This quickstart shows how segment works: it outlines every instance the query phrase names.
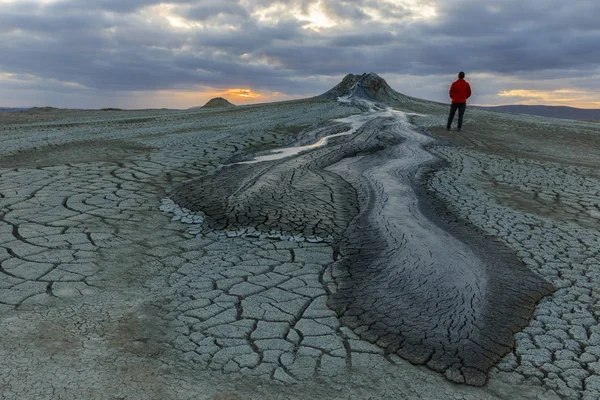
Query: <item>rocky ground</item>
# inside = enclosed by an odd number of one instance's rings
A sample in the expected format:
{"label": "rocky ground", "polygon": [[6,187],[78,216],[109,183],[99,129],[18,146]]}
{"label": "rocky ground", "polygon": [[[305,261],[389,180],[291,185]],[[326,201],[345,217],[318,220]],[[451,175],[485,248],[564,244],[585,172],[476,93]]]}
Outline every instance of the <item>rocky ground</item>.
{"label": "rocky ground", "polygon": [[[468,110],[463,134],[443,131],[446,107],[410,99],[393,104],[397,109],[422,115],[409,117],[413,129],[437,138],[427,149],[448,164],[423,176],[418,194],[423,204],[441,201],[460,220],[503,242],[531,271],[552,284],[557,291],[541,300],[525,329],[515,335],[516,346],[493,367],[483,388],[457,384],[423,366],[415,366],[349,327],[326,303],[339,288],[331,263],[344,258],[332,238],[354,214],[333,208],[312,210],[308,199],[290,206],[285,215],[328,216],[311,224],[312,230],[292,235],[280,223],[249,231],[236,220],[219,221],[203,212],[203,203],[181,207],[183,195],[205,196],[196,184],[227,169],[228,164],[253,158],[249,154],[296,144],[305,144],[328,131],[332,120],[366,112],[360,105],[317,99],[270,105],[208,110],[84,111],[48,110],[0,115],[0,309],[0,392],[5,399],[135,398],[176,399],[317,398],[332,399],[405,398],[508,399],[597,398],[600,392],[598,311],[600,248],[599,132],[597,125],[514,116]],[[316,178],[328,182],[345,168],[343,164],[324,170],[318,161],[333,155],[342,138],[311,156],[299,157],[311,171],[299,187],[304,194]],[[274,186],[294,168],[282,166],[263,174],[258,166],[228,178],[261,176],[260,184]],[[338,204],[327,190],[314,191],[315,201]],[[371,153],[369,149],[348,156],[351,161]],[[244,193],[261,197],[261,189]],[[212,201],[215,209],[227,208]]]}

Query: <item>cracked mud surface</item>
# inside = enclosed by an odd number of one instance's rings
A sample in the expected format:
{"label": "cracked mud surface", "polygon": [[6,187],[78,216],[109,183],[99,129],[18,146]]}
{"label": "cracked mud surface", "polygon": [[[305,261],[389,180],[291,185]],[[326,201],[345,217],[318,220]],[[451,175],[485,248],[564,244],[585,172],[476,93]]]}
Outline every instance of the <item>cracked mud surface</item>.
{"label": "cracked mud surface", "polygon": [[[515,160],[513,155],[440,144],[432,151],[449,161],[449,167],[426,177],[428,188],[455,214],[509,246],[530,269],[552,283],[557,291],[537,305],[532,322],[516,335],[516,347],[500,360],[483,388],[456,385],[425,368],[413,366],[368,338],[369,330],[352,330],[326,303],[340,287],[341,260],[352,256],[348,242],[331,240],[360,216],[362,187],[350,179],[348,162],[367,161],[383,148],[397,146],[401,140],[391,135],[373,135],[377,146],[358,135],[350,141],[339,139],[288,162],[239,167],[223,165],[249,159],[248,153],[285,146],[344,117],[363,112],[358,108],[334,103],[303,101],[222,111],[56,112],[3,119],[3,147],[0,156],[0,343],[0,392],[4,398],[268,398],[594,398],[597,394],[597,286],[594,266],[599,265],[597,228],[598,174],[582,165],[569,166],[570,161]],[[199,182],[220,189],[218,175],[229,168],[233,185],[244,184],[231,204],[197,190]],[[197,218],[160,212],[161,199],[173,194],[190,197],[189,211],[208,211]],[[404,109],[434,116],[409,118],[419,125],[434,126],[446,111],[412,101]],[[296,180],[295,191],[272,201],[265,187]],[[251,215],[257,201],[285,205],[280,211],[259,209]],[[319,183],[308,200],[304,194],[314,180]],[[297,216],[308,202],[320,205]],[[245,221],[229,217],[234,213],[249,215]],[[294,220],[314,222],[295,227]],[[273,213],[278,218],[260,219]]]}
{"label": "cracked mud surface", "polygon": [[[580,167],[565,167],[561,165],[524,160],[517,162],[500,158],[491,159],[474,151],[458,155],[451,149],[437,148],[439,152],[455,160],[456,169],[444,171],[449,174],[459,172],[466,179],[477,176],[476,184],[468,188],[454,178],[438,177],[450,183],[441,184],[437,179],[431,184],[435,189],[471,210],[465,217],[492,235],[500,237],[517,250],[517,254],[531,270],[545,276],[557,289],[554,295],[539,304],[528,327],[516,335],[517,347],[496,367],[501,370],[518,372],[528,378],[551,388],[565,398],[596,398],[599,394],[597,369],[598,357],[597,339],[599,311],[598,306],[599,284],[597,270],[600,254],[600,242],[597,193],[599,181],[595,171]],[[485,210],[473,202],[489,201]],[[507,199],[507,187],[516,194]],[[550,212],[549,208],[558,208],[559,212]]]}
{"label": "cracked mud surface", "polygon": [[[361,212],[344,235],[343,253],[348,254],[335,267],[334,274],[341,288],[331,299],[330,304],[342,314],[341,322],[351,327],[365,339],[416,364],[424,364],[455,382],[481,385],[485,384],[487,370],[513,346],[513,333],[525,326],[537,301],[552,291],[552,287],[526,268],[500,244],[478,236],[477,232],[464,226],[462,221],[448,220],[443,212],[436,212],[418,199],[413,187],[417,170],[432,162],[434,158],[421,147],[432,140],[413,130],[403,114],[392,113],[383,129],[405,138],[402,144],[388,148],[385,155],[379,154],[353,159],[332,167],[354,186],[368,186],[362,194]],[[427,216],[421,212],[428,209]]]}
{"label": "cracked mud surface", "polygon": [[[340,322],[364,339],[385,349],[386,354],[396,354],[416,364],[424,364],[455,382],[483,385],[489,368],[514,345],[513,334],[525,326],[537,301],[552,290],[551,286],[531,272],[499,245],[487,246],[485,240],[479,240],[476,246],[470,246],[469,234],[465,235],[466,244],[432,223],[418,211],[418,199],[411,188],[416,170],[434,159],[421,146],[432,140],[414,131],[403,113],[382,110],[368,112],[339,123],[353,123],[357,133],[326,146],[278,160],[253,164],[231,165],[180,187],[169,196],[181,207],[203,215],[203,228],[211,231],[252,232],[289,238],[330,238],[344,256],[335,266],[336,288],[328,303],[341,317]],[[240,342],[258,326],[243,317],[247,310],[243,298],[228,298],[239,307],[237,317],[231,309],[228,322],[243,324],[243,329],[234,333]],[[241,293],[261,293],[264,287],[243,281],[233,288]],[[342,130],[335,124],[319,129],[319,133],[306,132],[309,137],[326,135]],[[291,297],[292,315],[296,315],[307,304],[301,297]],[[337,347],[324,349],[339,357],[345,354],[339,341]],[[258,319],[280,314],[278,310],[263,310]],[[282,341],[281,345],[290,349],[306,341],[292,340],[292,344]],[[246,345],[256,364],[261,358]],[[211,314],[224,312],[223,308],[213,307]],[[484,256],[489,250],[497,254],[497,258]]]}

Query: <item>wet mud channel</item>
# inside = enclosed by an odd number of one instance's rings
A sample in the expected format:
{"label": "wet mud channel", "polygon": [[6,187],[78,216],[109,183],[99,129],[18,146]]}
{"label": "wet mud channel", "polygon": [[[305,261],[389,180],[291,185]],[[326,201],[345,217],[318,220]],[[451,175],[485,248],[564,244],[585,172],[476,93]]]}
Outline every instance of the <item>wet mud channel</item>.
{"label": "wet mud channel", "polygon": [[[351,328],[362,338],[415,364],[422,364],[445,375],[451,381],[479,386],[485,384],[488,369],[514,347],[514,334],[527,325],[537,302],[553,290],[551,285],[530,271],[501,243],[485,237],[474,228],[448,214],[442,204],[424,196],[417,183],[426,168],[439,161],[423,148],[434,139],[415,130],[405,113],[372,105],[363,113],[317,128],[318,132],[304,132],[303,136],[332,136],[311,145],[293,147],[245,162],[225,166],[215,173],[181,185],[169,196],[178,206],[202,214],[204,234],[224,231],[238,235],[279,237],[291,241],[326,241],[334,246],[334,262],[330,269],[337,287],[328,300],[329,306],[336,311],[342,324]],[[348,134],[340,140],[340,131]]]}

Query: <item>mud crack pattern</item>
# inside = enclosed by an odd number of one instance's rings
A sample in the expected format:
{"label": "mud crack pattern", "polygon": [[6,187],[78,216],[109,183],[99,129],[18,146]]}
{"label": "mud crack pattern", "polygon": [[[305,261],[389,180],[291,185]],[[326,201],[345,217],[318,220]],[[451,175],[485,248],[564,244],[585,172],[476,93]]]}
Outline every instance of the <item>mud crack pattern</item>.
{"label": "mud crack pattern", "polygon": [[[334,265],[335,291],[328,303],[341,317],[342,324],[353,329],[360,337],[416,364],[424,364],[455,382],[482,385],[486,382],[487,370],[514,346],[513,334],[525,326],[537,301],[552,290],[551,285],[532,273],[502,244],[480,239],[477,231],[464,228],[441,228],[430,221],[445,217],[432,208],[427,217],[421,212],[414,188],[416,172],[434,159],[421,146],[432,140],[414,130],[403,113],[381,110],[360,114],[360,127],[354,135],[325,147],[275,161],[228,166],[212,175],[184,185],[171,195],[174,201],[187,209],[200,212],[207,216],[206,229],[235,231],[250,229],[288,237],[307,235],[331,237],[342,258]],[[325,135],[328,129],[321,129],[318,134]],[[485,255],[491,252],[494,258]]]}
{"label": "mud crack pattern", "polygon": [[516,335],[516,348],[498,364],[497,369],[504,371],[515,371],[532,381],[551,388],[564,398],[597,398],[600,394],[598,371],[600,352],[599,332],[600,277],[597,268],[600,262],[600,219],[599,208],[600,180],[596,170],[583,167],[567,166],[557,163],[495,157],[475,151],[446,147],[436,147],[434,151],[452,162],[452,167],[436,173],[429,182],[429,187],[449,203],[455,211],[487,233],[503,239],[531,269],[550,280],[557,289],[553,295],[541,301],[529,326]]}
{"label": "mud crack pattern", "polygon": [[[457,399],[552,398],[555,390],[567,390],[549,373],[545,381],[535,375],[544,368],[528,363],[520,346],[528,347],[528,336],[517,335],[517,349],[499,363],[484,389],[451,384],[439,374],[407,364],[402,358],[363,338],[366,331],[351,331],[325,303],[337,289],[341,275],[332,274],[331,263],[353,255],[332,238],[358,217],[365,200],[364,181],[351,182],[326,165],[344,165],[336,150],[349,160],[365,158],[375,151],[398,145],[402,138],[376,129],[377,122],[343,149],[335,139],[328,147],[297,157],[298,167],[305,175],[292,175],[285,165],[271,166],[263,175],[308,186],[314,180],[322,183],[312,198],[304,198],[267,222],[252,214],[254,201],[278,204],[264,189],[242,194],[260,180],[258,167],[234,169],[248,183],[231,204],[217,203],[206,225],[192,223],[203,219],[158,212],[161,199],[186,187],[182,182],[210,182],[225,166],[267,149],[310,142],[318,132],[333,133],[346,128],[342,123],[330,132],[331,121],[364,111],[360,108],[318,100],[294,102],[221,111],[58,111],[39,114],[25,113],[2,118],[3,145],[0,151],[0,336],[0,392],[5,399],[129,398],[133,399],[242,398],[279,399],[318,398],[336,399],[453,397]],[[593,360],[583,367],[589,374],[578,394],[594,393]],[[595,336],[584,338],[580,330],[581,360],[590,360]],[[245,221],[230,220],[229,210],[249,215]],[[322,210],[302,211],[308,201],[318,203]],[[245,223],[260,225],[259,231],[243,231]],[[557,365],[569,374],[583,374],[567,365]],[[340,198],[350,201],[338,209]],[[284,200],[299,198],[284,193]],[[550,325],[535,326],[549,332]],[[226,219],[214,218],[224,211]],[[300,226],[293,222],[310,221]]]}

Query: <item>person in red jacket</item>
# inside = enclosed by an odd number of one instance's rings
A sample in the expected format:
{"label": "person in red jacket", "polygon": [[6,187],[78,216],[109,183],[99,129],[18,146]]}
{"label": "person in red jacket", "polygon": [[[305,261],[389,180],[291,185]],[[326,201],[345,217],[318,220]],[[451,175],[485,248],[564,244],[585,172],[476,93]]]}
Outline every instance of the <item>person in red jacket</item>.
{"label": "person in red jacket", "polygon": [[458,75],[459,79],[452,83],[449,92],[452,102],[446,129],[449,131],[457,108],[459,112],[457,130],[459,132],[461,131],[464,113],[466,109],[466,101],[471,95],[471,88],[468,82],[464,80],[465,73],[461,71]]}

